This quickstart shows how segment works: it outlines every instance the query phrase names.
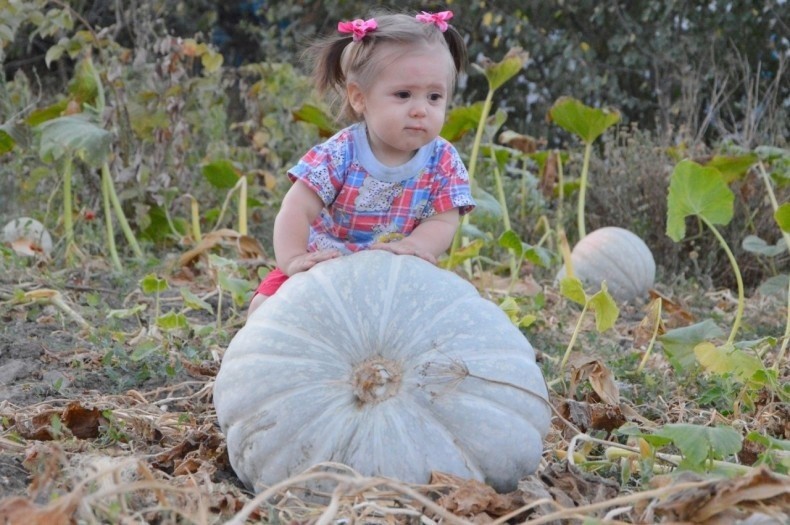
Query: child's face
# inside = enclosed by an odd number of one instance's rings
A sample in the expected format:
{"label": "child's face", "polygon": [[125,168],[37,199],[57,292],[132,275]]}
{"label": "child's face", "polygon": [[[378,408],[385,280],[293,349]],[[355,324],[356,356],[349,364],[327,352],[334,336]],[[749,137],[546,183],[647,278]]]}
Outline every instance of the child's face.
{"label": "child's face", "polygon": [[363,91],[356,85],[349,86],[349,100],[356,111],[364,116],[367,126],[372,150],[380,162],[393,166],[402,164],[412,157],[415,151],[437,137],[444,123],[449,94],[452,63],[446,48],[437,45],[419,47],[397,55],[382,70],[368,89]]}

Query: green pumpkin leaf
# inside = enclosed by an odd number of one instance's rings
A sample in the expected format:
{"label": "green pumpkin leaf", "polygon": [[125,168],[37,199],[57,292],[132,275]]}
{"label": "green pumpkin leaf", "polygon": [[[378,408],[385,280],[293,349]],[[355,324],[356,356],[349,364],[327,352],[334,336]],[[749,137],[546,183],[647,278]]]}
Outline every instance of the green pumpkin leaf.
{"label": "green pumpkin leaf", "polygon": [[762,239],[754,235],[749,235],[742,241],[742,247],[745,251],[769,257],[774,257],[783,253],[787,250],[787,246],[783,239],[781,239],[774,245],[770,245]]}
{"label": "green pumpkin leaf", "polygon": [[512,230],[505,230],[500,236],[498,240],[498,245],[513,252],[518,257],[522,256],[524,247],[520,238],[516,232]]}
{"label": "green pumpkin leaf", "polygon": [[139,281],[139,283],[144,294],[148,295],[162,292],[167,290],[169,286],[166,280],[158,278],[155,274],[152,273],[147,275]]}
{"label": "green pumpkin leaf", "polygon": [[304,104],[292,113],[295,120],[305,122],[317,126],[321,136],[328,137],[332,136],[337,130],[337,126],[335,120],[326,112],[317,106],[309,104]]}
{"label": "green pumpkin leaf", "polygon": [[774,215],[775,220],[783,232],[790,233],[790,202],[782,204],[777,210]]}
{"label": "green pumpkin leaf", "polygon": [[529,58],[529,53],[519,47],[515,47],[510,49],[500,62],[496,63],[489,60],[483,67],[477,64],[472,65],[484,74],[488,82],[490,91],[495,91],[512,78],[519,73],[526,64]]}
{"label": "green pumpkin leaf", "polygon": [[452,269],[457,267],[465,261],[479,256],[480,250],[485,246],[485,242],[481,239],[477,238],[468,244],[458,249],[453,251],[452,256],[447,258],[442,264],[443,267],[447,269]]}
{"label": "green pumpkin leaf", "polygon": [[704,321],[688,326],[671,330],[662,335],[658,339],[662,344],[667,355],[671,363],[676,370],[686,371],[690,370],[697,361],[694,353],[694,348],[702,342],[713,338],[720,337],[723,333],[722,329],[709,318]]}
{"label": "green pumpkin leaf", "polygon": [[110,132],[100,127],[85,113],[60,117],[44,122],[36,127],[40,134],[40,146],[39,155],[44,162],[50,163],[58,160],[67,155],[79,158],[89,165],[95,167],[101,166],[107,159],[110,152],[112,136]]}
{"label": "green pumpkin leaf", "polygon": [[589,303],[595,314],[596,324],[596,328],[599,332],[603,332],[613,327],[619,315],[619,309],[616,303],[608,291],[606,281],[601,281],[601,289],[597,292],[589,299]]}
{"label": "green pumpkin leaf", "polygon": [[134,362],[138,362],[143,360],[156,351],[160,349],[156,343],[152,341],[148,341],[143,343],[136,347],[130,356],[130,359]]}
{"label": "green pumpkin leaf", "polygon": [[734,156],[716,155],[704,166],[718,169],[726,183],[743,178],[747,174],[749,170],[758,160],[757,154],[752,153]]}
{"label": "green pumpkin leaf", "polygon": [[677,243],[685,237],[685,218],[689,216],[698,216],[712,224],[727,225],[733,217],[734,194],[725,183],[717,169],[702,166],[690,160],[684,160],[677,164],[671,176],[668,199],[668,215],[666,232]]}
{"label": "green pumpkin leaf", "polygon": [[724,458],[738,453],[742,446],[742,436],[738,431],[730,427],[721,426],[716,428],[682,423],[669,424],[657,430],[654,434],[671,439],[674,444],[680,451],[684,458],[682,466],[694,470],[704,470],[706,460]]}
{"label": "green pumpkin leaf", "polygon": [[222,159],[206,164],[202,168],[202,172],[207,181],[216,188],[221,189],[229,189],[234,187],[238,183],[240,175],[232,162],[226,159]]}
{"label": "green pumpkin leaf", "polygon": [[200,298],[187,288],[183,287],[179,289],[183,299],[186,306],[194,310],[205,310],[211,314],[215,313],[214,312],[212,305]]}
{"label": "green pumpkin leaf", "polygon": [[0,129],[0,155],[7,153],[12,151],[16,143],[9,133],[4,130]]}
{"label": "green pumpkin leaf", "polygon": [[183,314],[171,311],[155,319],[157,326],[167,331],[182,330],[188,328],[189,325],[186,316]]}
{"label": "green pumpkin leaf", "polygon": [[775,295],[780,296],[787,292],[790,278],[789,274],[780,274],[769,278],[758,287],[758,293],[765,295]]}
{"label": "green pumpkin leaf", "polygon": [[451,110],[448,114],[440,134],[445,139],[451,142],[456,142],[462,138],[465,134],[476,129],[483,113],[484,103],[481,101],[471,105],[458,107]]}
{"label": "green pumpkin leaf", "polygon": [[790,451],[790,440],[785,440],[763,435],[756,431],[751,431],[746,436],[747,440],[761,445],[768,449]]}
{"label": "green pumpkin leaf", "polygon": [[566,277],[560,280],[560,291],[563,296],[572,301],[583,306],[587,304],[587,297],[582,283],[577,277]]}
{"label": "green pumpkin leaf", "polygon": [[25,120],[28,125],[32,127],[35,127],[45,122],[61,116],[68,106],[69,100],[67,99],[63,99],[52,105],[39,109],[33,110]]}
{"label": "green pumpkin leaf", "polygon": [[614,431],[614,433],[619,435],[642,438],[652,446],[656,448],[664,446],[673,442],[670,438],[658,435],[643,432],[639,427],[631,423],[627,423]]}
{"label": "green pumpkin leaf", "polygon": [[544,268],[548,268],[552,266],[554,261],[554,255],[548,250],[539,246],[533,246],[526,243],[523,255],[525,259],[536,265]]}
{"label": "green pumpkin leaf", "polygon": [[720,375],[731,374],[742,382],[749,380],[757,372],[764,369],[762,362],[755,356],[746,353],[730,344],[726,344],[720,347],[718,347],[709,342],[704,342],[697,345],[694,349],[694,353],[698,361],[707,371]]}
{"label": "green pumpkin leaf", "polygon": [[607,129],[620,121],[620,114],[618,110],[592,108],[571,97],[560,97],[549,111],[549,119],[564,129],[580,137],[582,141],[588,144],[593,142]]}

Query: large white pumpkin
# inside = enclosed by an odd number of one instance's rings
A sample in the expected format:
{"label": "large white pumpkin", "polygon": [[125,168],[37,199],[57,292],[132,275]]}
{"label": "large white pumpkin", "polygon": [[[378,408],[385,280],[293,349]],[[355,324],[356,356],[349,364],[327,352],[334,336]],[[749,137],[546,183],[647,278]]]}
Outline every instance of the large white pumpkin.
{"label": "large white pumpkin", "polygon": [[231,465],[243,483],[256,492],[328,460],[347,465],[364,475],[389,477],[412,483],[427,483],[433,470],[488,482],[497,490],[514,490],[519,479],[537,469],[551,416],[545,383],[530,343],[495,304],[481,297],[470,283],[450,272],[438,268],[418,258],[371,250],[321,263],[309,271],[292,277],[250,317],[226,350],[214,388],[214,402],[221,430],[225,433]]}
{"label": "large white pumpkin", "polygon": [[[649,289],[654,286],[656,267],[652,253],[642,239],[628,230],[617,227],[604,227],[589,233],[576,244],[571,253],[571,260],[575,276],[595,291],[599,289],[602,281],[606,281],[608,290],[614,299],[622,302],[646,297]],[[557,280],[564,278],[567,269],[563,266],[558,273]]]}

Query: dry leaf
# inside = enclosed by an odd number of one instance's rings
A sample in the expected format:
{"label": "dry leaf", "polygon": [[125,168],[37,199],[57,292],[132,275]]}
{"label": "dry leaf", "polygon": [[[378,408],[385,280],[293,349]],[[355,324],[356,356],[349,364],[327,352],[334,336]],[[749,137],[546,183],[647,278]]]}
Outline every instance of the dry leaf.
{"label": "dry leaf", "polygon": [[239,256],[243,259],[250,259],[263,258],[265,255],[262,247],[258,241],[250,236],[242,235],[231,229],[221,229],[206,234],[200,242],[193,248],[182,254],[179,260],[179,266],[186,266],[192,264],[201,256],[217,246],[231,246],[237,249]]}
{"label": "dry leaf", "polygon": [[539,189],[546,199],[552,199],[554,196],[554,190],[557,184],[558,178],[558,164],[559,152],[553,151],[547,156],[545,164],[540,174]]}
{"label": "dry leaf", "polygon": [[73,493],[62,497],[43,507],[37,505],[25,497],[10,497],[0,501],[0,523],[12,525],[70,525],[74,523],[73,515],[79,503],[79,493]]}
{"label": "dry leaf", "polygon": [[433,472],[431,478],[431,485],[444,485],[450,488],[449,492],[441,497],[437,502],[441,506],[459,516],[470,518],[475,522],[486,522],[486,517],[490,522],[490,516],[502,516],[518,508],[521,504],[520,498],[514,497],[513,493],[507,494],[499,494],[490,486],[480,481],[462,478],[449,474],[438,472]]}
{"label": "dry leaf", "polygon": [[[666,331],[661,315],[663,298],[657,297],[650,301],[646,309],[647,311],[646,315],[634,331],[634,347],[638,348],[647,346],[652,339],[655,331],[657,336],[663,335]],[[658,322],[658,329],[656,333],[656,325]]]}
{"label": "dry leaf", "polygon": [[611,405],[619,405],[620,401],[619,394],[619,390],[614,380],[613,374],[603,362],[596,358],[585,356],[579,353],[571,355],[568,364],[571,370],[571,383],[570,390],[572,394],[578,385],[585,380],[589,380],[591,386],[603,403]]}
{"label": "dry leaf", "polygon": [[609,432],[620,427],[627,421],[618,405],[580,402],[571,399],[567,399],[562,402],[558,408],[559,413],[583,432],[590,430],[604,430]]}
{"label": "dry leaf", "polygon": [[[697,523],[713,520],[717,522],[727,523],[742,519],[755,510],[770,514],[777,514],[787,517],[790,510],[790,477],[777,474],[763,466],[754,470],[748,475],[730,479],[721,479],[701,487],[672,494],[654,506],[652,510],[659,516],[675,520],[691,521]],[[673,480],[670,485],[689,481],[690,474]]]}
{"label": "dry leaf", "polygon": [[691,324],[695,321],[694,315],[678,303],[670,299],[654,289],[650,289],[649,294],[651,301],[660,298],[662,302],[662,310],[666,313],[669,318],[667,321],[666,325],[672,328],[687,326]]}

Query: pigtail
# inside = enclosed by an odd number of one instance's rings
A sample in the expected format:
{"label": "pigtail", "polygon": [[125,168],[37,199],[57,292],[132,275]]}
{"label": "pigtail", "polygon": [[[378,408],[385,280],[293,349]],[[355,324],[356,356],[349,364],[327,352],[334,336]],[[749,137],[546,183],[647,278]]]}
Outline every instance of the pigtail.
{"label": "pigtail", "polygon": [[448,46],[448,48],[452,56],[456,70],[459,74],[465,71],[468,61],[468,55],[466,45],[464,40],[460,33],[450,24],[445,32],[442,33]]}
{"label": "pigtail", "polygon": [[349,37],[335,38],[337,37],[313,45],[307,52],[308,56],[313,62],[313,68],[312,72],[316,88],[320,94],[324,94],[329,91],[341,89],[344,86],[346,78],[342,65],[342,61],[343,53],[346,47],[353,40]]}

